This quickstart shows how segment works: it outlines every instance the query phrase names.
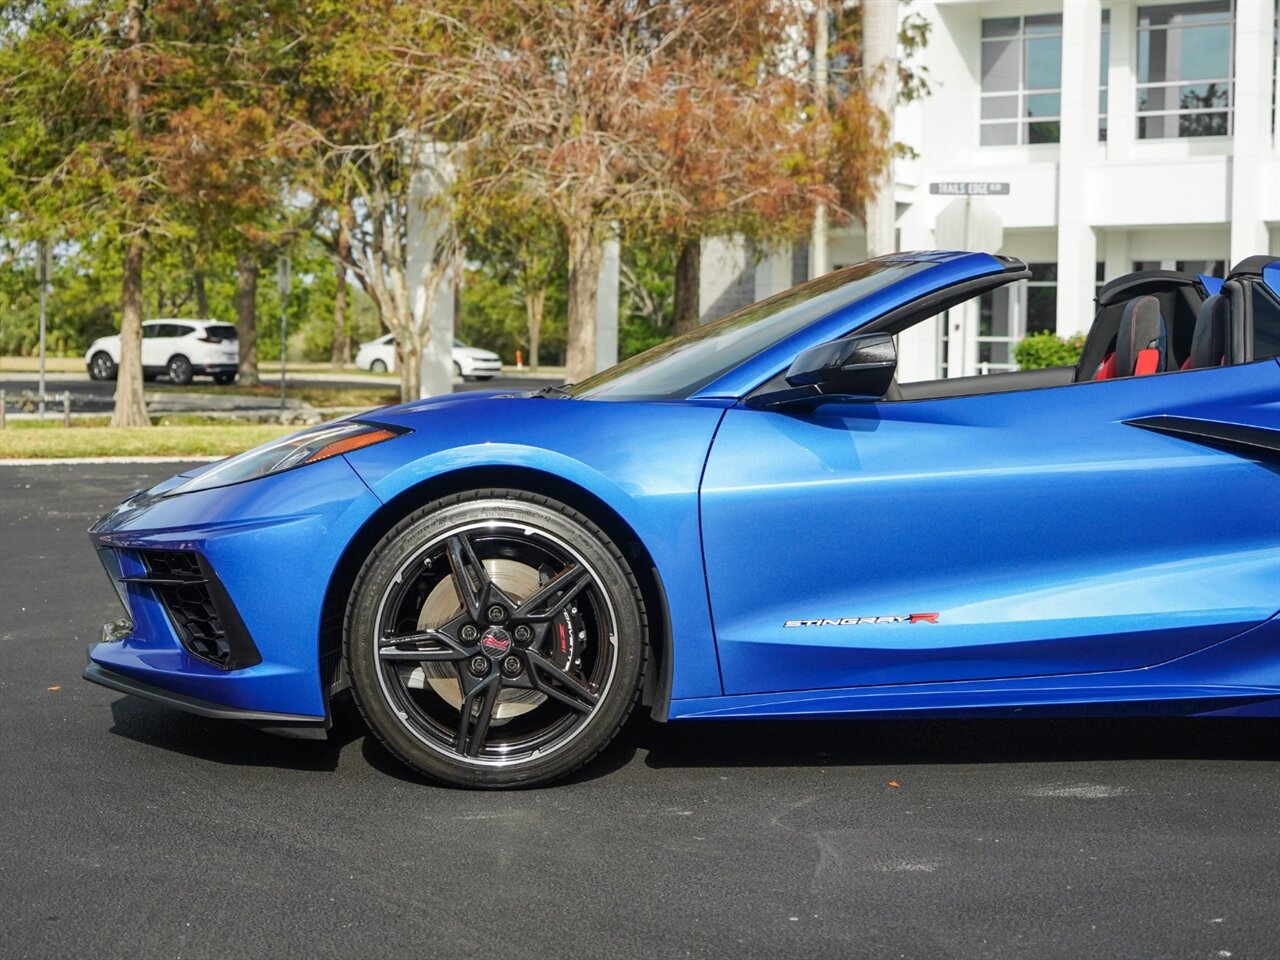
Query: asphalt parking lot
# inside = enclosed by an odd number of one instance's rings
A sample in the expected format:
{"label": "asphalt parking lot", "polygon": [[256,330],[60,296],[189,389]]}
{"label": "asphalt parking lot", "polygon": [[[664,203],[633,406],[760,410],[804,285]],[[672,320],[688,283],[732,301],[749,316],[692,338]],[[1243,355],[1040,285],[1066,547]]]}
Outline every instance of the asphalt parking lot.
{"label": "asphalt parking lot", "polygon": [[1135,957],[1242,958],[1280,955],[1280,724],[1267,721],[993,721],[658,725],[641,718],[594,764],[568,784],[532,791],[485,795],[438,788],[411,777],[372,741],[350,709],[341,710],[335,738],[324,744],[276,739],[234,724],[191,717],[82,682],[84,649],[119,606],[83,533],[90,522],[124,496],[180,469],[177,464],[0,467],[0,957],[21,957],[765,957]]}

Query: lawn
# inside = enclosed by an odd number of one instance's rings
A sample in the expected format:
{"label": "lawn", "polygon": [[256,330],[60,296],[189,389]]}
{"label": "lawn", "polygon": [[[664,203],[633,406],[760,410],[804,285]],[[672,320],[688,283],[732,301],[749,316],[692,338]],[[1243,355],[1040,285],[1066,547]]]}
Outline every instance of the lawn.
{"label": "lawn", "polygon": [[147,428],[108,428],[104,426],[85,426],[81,419],[73,429],[63,428],[60,423],[10,420],[0,435],[0,459],[151,456],[229,456],[299,429],[296,425],[264,424],[169,425]]}

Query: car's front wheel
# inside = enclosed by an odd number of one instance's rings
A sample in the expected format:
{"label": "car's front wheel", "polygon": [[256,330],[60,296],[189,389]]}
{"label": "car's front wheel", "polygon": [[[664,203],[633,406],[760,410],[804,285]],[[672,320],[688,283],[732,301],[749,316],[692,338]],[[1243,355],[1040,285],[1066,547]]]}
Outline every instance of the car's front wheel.
{"label": "car's front wheel", "polygon": [[90,375],[93,380],[104,381],[115,380],[117,373],[117,366],[109,354],[103,351],[99,351],[92,356],[89,367]]}
{"label": "car's front wheel", "polygon": [[378,373],[386,373],[388,369],[386,362],[380,359],[376,359],[371,362],[369,369],[371,372]]}
{"label": "car's front wheel", "polygon": [[186,385],[191,383],[194,375],[194,371],[191,363],[185,356],[176,355],[168,361],[167,371],[170,382],[179,385]]}
{"label": "car's front wheel", "polygon": [[593,522],[568,506],[548,498],[514,490],[484,490],[455,495],[414,512],[384,536],[366,560],[350,596],[345,627],[345,654],[356,702],[373,730],[396,757],[424,774],[456,786],[497,787],[543,783],[565,775],[594,757],[615,735],[636,702],[647,652],[644,602],[633,575],[618,548]]}

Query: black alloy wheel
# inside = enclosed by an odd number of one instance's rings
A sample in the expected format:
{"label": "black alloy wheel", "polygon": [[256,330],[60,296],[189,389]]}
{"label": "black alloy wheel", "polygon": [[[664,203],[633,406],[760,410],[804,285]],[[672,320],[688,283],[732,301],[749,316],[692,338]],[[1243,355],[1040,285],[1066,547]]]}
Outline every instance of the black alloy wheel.
{"label": "black alloy wheel", "polygon": [[194,371],[190,362],[184,355],[174,355],[167,364],[167,371],[170,382],[179,385],[187,385],[192,382]]}
{"label": "black alloy wheel", "polygon": [[94,354],[90,362],[90,375],[92,380],[103,381],[115,380],[117,373],[117,365],[106,352],[101,351]]}
{"label": "black alloy wheel", "polygon": [[647,654],[645,608],[635,578],[615,544],[587,517],[557,501],[515,490],[484,490],[452,496],[414,512],[382,538],[364,564],[352,592],[345,624],[345,653],[356,701],[372,729],[395,755],[419,772],[454,786],[495,787],[541,784],[565,775],[590,760],[613,738],[636,702]]}

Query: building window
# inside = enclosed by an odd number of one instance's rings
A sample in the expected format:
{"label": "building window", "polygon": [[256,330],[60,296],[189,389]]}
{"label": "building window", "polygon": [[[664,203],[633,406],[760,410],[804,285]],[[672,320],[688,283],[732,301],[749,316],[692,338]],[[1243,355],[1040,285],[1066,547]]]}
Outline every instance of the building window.
{"label": "building window", "polygon": [[1139,7],[1137,38],[1138,72],[1137,97],[1138,138],[1143,139],[1225,136],[1231,134],[1233,35],[1231,0],[1203,0],[1199,2]]}
{"label": "building window", "polygon": [[1018,369],[1014,354],[1017,343],[1026,336],[1035,333],[1056,331],[1056,307],[1057,263],[1029,263],[1032,278],[1002,287],[984,294],[979,299],[977,347],[977,372],[983,374],[1014,371]]}
{"label": "building window", "polygon": [[1062,30],[1061,14],[987,19],[982,20],[980,142],[984,146],[1059,142],[1060,130]]}

